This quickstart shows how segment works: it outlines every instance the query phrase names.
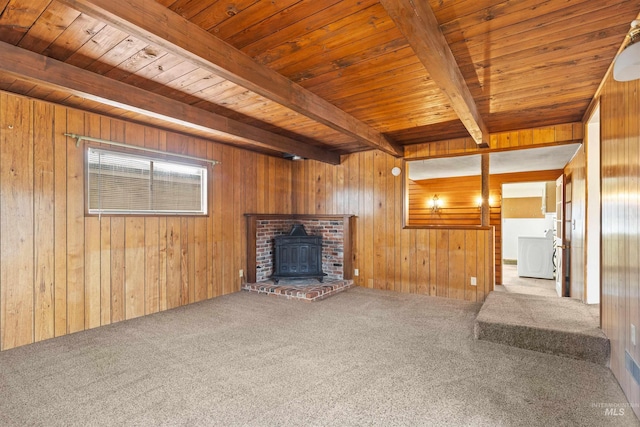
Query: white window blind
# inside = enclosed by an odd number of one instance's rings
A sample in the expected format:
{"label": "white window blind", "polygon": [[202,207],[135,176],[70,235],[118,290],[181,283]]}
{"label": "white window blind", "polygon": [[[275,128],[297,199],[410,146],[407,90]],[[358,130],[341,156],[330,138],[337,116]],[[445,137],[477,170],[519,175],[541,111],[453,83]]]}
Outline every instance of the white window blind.
{"label": "white window blind", "polygon": [[165,160],[90,147],[88,151],[87,196],[89,214],[148,214],[171,215],[203,215],[207,213],[207,168],[199,165],[192,165]]}

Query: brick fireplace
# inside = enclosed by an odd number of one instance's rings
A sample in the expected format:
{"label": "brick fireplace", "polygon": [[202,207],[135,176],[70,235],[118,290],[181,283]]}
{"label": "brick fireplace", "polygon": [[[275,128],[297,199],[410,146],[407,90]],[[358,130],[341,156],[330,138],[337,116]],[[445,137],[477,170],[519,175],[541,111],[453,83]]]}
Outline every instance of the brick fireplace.
{"label": "brick fireplace", "polygon": [[327,280],[352,280],[352,267],[353,255],[352,248],[354,215],[288,215],[262,214],[246,214],[247,220],[247,282],[261,282],[267,280],[273,272],[273,240],[275,236],[289,234],[294,224],[303,224],[308,234],[322,236],[322,271],[327,274]]}

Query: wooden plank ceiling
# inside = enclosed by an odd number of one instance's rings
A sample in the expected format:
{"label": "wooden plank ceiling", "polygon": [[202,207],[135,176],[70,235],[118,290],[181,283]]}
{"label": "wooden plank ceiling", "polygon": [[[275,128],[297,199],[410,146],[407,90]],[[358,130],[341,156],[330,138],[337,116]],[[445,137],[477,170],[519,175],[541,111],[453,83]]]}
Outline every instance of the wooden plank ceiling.
{"label": "wooden plank ceiling", "polygon": [[640,0],[431,0],[423,2],[403,0],[0,0],[0,89],[181,132],[274,155],[294,154],[336,164],[344,154],[376,148],[401,157],[403,145],[470,136],[479,144],[486,142],[489,133],[580,121],[640,8]]}

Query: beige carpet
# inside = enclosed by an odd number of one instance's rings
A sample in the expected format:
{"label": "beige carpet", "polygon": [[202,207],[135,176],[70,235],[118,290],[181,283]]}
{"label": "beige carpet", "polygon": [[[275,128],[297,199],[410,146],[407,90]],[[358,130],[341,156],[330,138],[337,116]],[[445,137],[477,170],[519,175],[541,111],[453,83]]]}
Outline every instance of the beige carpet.
{"label": "beige carpet", "polygon": [[481,304],[358,288],[354,288],[318,303],[296,302],[243,292],[166,312],[0,353],[0,426],[124,425],[245,426],[354,426],[358,425],[455,426],[574,426],[639,425],[629,407],[622,416],[607,415],[608,408],[625,408],[626,400],[608,368],[594,364],[473,339],[473,324]]}
{"label": "beige carpet", "polygon": [[475,338],[518,347],[593,362],[605,366],[609,366],[610,341],[599,327],[599,319],[593,315],[588,306],[579,301],[568,298],[551,297],[505,292],[492,292],[487,297],[476,319],[475,330]]}

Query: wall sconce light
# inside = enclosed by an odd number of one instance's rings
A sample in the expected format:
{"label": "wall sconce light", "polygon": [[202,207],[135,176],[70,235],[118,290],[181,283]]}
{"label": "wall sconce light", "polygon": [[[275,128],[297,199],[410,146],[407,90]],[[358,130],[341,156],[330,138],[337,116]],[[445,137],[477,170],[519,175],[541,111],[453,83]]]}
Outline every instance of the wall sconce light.
{"label": "wall sconce light", "polygon": [[634,20],[631,24],[631,28],[628,34],[630,42],[618,56],[615,60],[613,71],[613,76],[616,81],[630,81],[640,79],[640,20]]}
{"label": "wall sconce light", "polygon": [[431,209],[432,213],[436,213],[439,212],[442,207],[442,200],[436,195],[434,195],[432,199],[429,199],[428,204],[429,208]]}
{"label": "wall sconce light", "polygon": [[[477,207],[479,210],[482,206],[482,204],[483,200],[481,196],[478,196],[476,200]],[[490,195],[488,202],[489,207],[491,207],[493,205],[494,201],[493,197],[491,196]]]}
{"label": "wall sconce light", "polygon": [[393,167],[391,170],[392,175],[397,177],[398,176],[401,174],[401,168],[397,167]]}

